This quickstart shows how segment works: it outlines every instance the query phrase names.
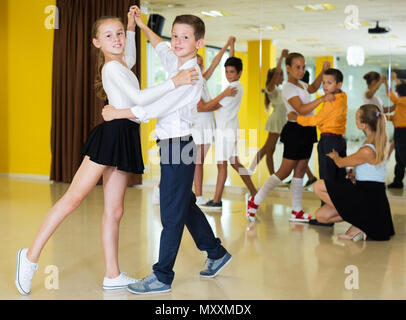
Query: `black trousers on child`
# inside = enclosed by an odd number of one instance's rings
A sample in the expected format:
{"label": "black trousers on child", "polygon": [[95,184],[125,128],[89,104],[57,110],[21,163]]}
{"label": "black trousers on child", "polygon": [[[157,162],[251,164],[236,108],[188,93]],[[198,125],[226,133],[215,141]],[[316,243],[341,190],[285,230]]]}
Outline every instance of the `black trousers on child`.
{"label": "black trousers on child", "polygon": [[207,252],[208,258],[216,260],[224,256],[228,252],[221,244],[220,238],[216,238],[205,215],[196,204],[196,198],[192,190],[195,169],[196,147],[191,137],[182,137],[158,141],[160,149],[161,178],[160,183],[160,208],[162,227],[158,262],[153,266],[153,270],[158,280],[166,284],[172,284],[175,275],[173,270],[175,262],[185,226],[187,227],[198,249]]}
{"label": "black trousers on child", "polygon": [[332,159],[327,156],[328,153],[332,152],[333,148],[342,157],[346,157],[346,142],[342,135],[322,134],[317,146],[318,152],[319,169],[319,173],[320,179],[332,181],[343,181],[346,177],[346,168],[338,168]]}
{"label": "black trousers on child", "polygon": [[406,128],[395,128],[394,136],[395,146],[395,155],[396,163],[394,171],[394,183],[398,184],[402,184],[403,179],[405,174],[406,162]]}

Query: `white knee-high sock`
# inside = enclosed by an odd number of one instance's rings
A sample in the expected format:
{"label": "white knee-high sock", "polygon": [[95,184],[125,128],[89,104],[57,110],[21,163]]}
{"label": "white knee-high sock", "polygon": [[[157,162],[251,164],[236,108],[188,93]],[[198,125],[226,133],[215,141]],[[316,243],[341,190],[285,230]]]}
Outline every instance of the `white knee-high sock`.
{"label": "white knee-high sock", "polygon": [[292,202],[292,210],[298,212],[302,210],[302,203],[303,183],[303,179],[299,178],[293,178],[290,185],[290,190]]}
{"label": "white knee-high sock", "polygon": [[278,185],[282,182],[281,181],[274,173],[273,175],[269,177],[265,183],[261,188],[256,195],[254,199],[254,203],[257,205],[260,205],[268,194]]}

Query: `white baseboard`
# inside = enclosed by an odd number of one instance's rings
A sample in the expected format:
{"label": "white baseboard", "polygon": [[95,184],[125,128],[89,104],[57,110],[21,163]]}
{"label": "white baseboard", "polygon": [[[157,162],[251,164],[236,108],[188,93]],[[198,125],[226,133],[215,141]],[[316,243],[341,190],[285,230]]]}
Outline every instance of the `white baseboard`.
{"label": "white baseboard", "polygon": [[47,181],[52,182],[50,181],[50,177],[49,175],[45,175],[27,174],[7,173],[0,173],[0,178],[6,178],[22,180],[31,180],[42,181]]}

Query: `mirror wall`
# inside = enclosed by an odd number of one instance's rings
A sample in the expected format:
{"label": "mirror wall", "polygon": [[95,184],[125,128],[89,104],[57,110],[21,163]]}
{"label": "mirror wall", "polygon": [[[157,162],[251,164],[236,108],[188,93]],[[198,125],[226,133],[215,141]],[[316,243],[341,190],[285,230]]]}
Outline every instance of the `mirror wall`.
{"label": "mirror wall", "polygon": [[[261,0],[260,30],[262,39],[272,39],[272,43],[276,46],[276,54],[279,58],[282,49],[287,49],[291,52],[301,52],[306,58],[306,68],[310,73],[310,82],[316,77],[324,60],[329,61],[344,74],[343,90],[348,94],[348,108],[346,132],[345,137],[347,141],[347,153],[350,154],[356,151],[364,136],[362,131],[358,130],[355,123],[355,112],[364,102],[364,95],[367,90],[367,85],[363,77],[367,72],[375,71],[388,77],[390,86],[396,86],[395,82],[391,81],[391,71],[395,71],[399,78],[405,79],[406,61],[405,57],[406,49],[406,24],[400,12],[405,12],[406,2],[396,0],[392,1],[372,0],[348,1],[311,2],[303,1],[273,1]],[[393,151],[387,164],[387,183],[393,182],[395,159]],[[382,102],[384,107],[393,105],[386,95],[383,83],[375,94]],[[318,172],[316,144],[309,165],[316,177]],[[276,148],[275,167],[279,167],[283,145],[278,143]],[[389,189],[388,196],[397,197],[406,196],[405,190]],[[392,122],[387,122],[388,137],[392,140],[394,128]],[[266,171],[260,178],[262,184],[267,176]],[[317,94],[323,95],[322,87]],[[372,34],[368,29],[375,29]],[[263,135],[268,134],[262,130]]]}
{"label": "mirror wall", "polygon": [[[406,78],[405,72],[406,68],[406,23],[400,12],[406,12],[406,3],[401,0],[373,0],[343,1],[332,0],[327,3],[323,3],[292,0],[281,1],[259,0],[227,0],[220,3],[213,0],[165,1],[140,1],[143,7],[148,9],[148,13],[158,13],[166,18],[162,36],[169,37],[173,19],[179,14],[190,13],[200,16],[206,23],[205,50],[198,51],[205,57],[205,68],[209,67],[214,57],[224,45],[230,36],[236,36],[235,55],[243,60],[244,68],[241,80],[245,92],[239,114],[240,128],[239,157],[242,164],[249,167],[258,151],[266,142],[269,133],[264,128],[272,109],[265,111],[264,94],[261,90],[265,88],[266,74],[269,68],[274,68],[283,49],[287,49],[291,52],[301,52],[306,58],[306,67],[310,75],[310,83],[314,80],[320,70],[323,61],[330,61],[333,66],[341,70],[344,75],[343,89],[348,95],[348,110],[346,139],[348,143],[348,153],[353,152],[361,142],[364,134],[355,127],[355,112],[364,102],[364,94],[368,88],[363,77],[367,72],[373,71],[390,76],[392,71],[396,71],[400,77]],[[204,190],[212,192],[216,183],[217,175],[214,147],[207,154],[204,170]],[[224,62],[228,55],[227,51],[208,84],[211,96],[215,97],[228,86],[224,73]],[[148,153],[148,166],[144,180],[159,181],[159,162],[154,144],[150,142]],[[252,178],[255,186],[261,186],[270,175],[265,158],[259,164]],[[148,58],[148,86],[152,85],[162,77],[154,59]],[[229,167],[226,186],[244,187],[243,182],[235,171]],[[282,158],[283,144],[277,142],[274,157],[274,168],[278,169]],[[318,177],[317,152],[316,145],[309,166],[314,175]],[[391,105],[383,84],[376,93],[386,107]],[[388,183],[392,180],[395,160],[393,152],[388,163]],[[385,33],[369,33],[368,29],[375,28],[378,20],[379,27],[391,30]],[[389,196],[406,196],[404,190],[389,190]],[[387,129],[391,140],[393,136],[393,124],[388,122]],[[324,94],[321,88],[314,96]],[[285,83],[287,78],[285,67],[283,63]],[[352,51],[348,53],[349,47],[356,47]],[[241,193],[241,189],[236,188],[236,193]],[[147,52],[149,58],[154,52]],[[287,183],[279,189],[287,188]],[[308,182],[305,176],[304,183]]]}

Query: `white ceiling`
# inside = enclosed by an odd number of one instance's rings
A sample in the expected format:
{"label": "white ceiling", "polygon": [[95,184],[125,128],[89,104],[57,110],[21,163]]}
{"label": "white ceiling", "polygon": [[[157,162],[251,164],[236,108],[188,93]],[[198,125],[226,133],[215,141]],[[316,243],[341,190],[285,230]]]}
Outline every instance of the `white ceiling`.
{"label": "white ceiling", "polygon": [[[148,7],[150,13],[158,13],[166,18],[163,35],[169,36],[172,22],[177,15],[186,13],[198,15],[206,22],[206,44],[222,47],[229,35],[237,36],[237,50],[247,51],[247,40],[273,39],[278,51],[284,48],[294,51],[298,51],[307,56],[338,55],[343,56],[350,45],[362,45],[367,55],[393,55],[406,54],[406,0],[262,0],[150,0],[146,1],[141,0],[141,5]],[[357,5],[359,13],[359,21],[369,23],[374,28],[376,20],[380,20],[380,26],[390,28],[391,32],[373,39],[366,27],[362,26],[357,30],[347,30],[344,26],[344,21],[349,14],[343,12],[348,5]],[[318,4],[316,3],[331,3],[337,10],[327,11],[304,12],[293,7],[297,5]],[[211,18],[202,15],[200,11],[210,11],[217,10],[227,12],[230,16]],[[280,31],[252,31],[253,27],[259,29],[260,25],[263,27],[268,25],[272,26],[285,27]]]}

